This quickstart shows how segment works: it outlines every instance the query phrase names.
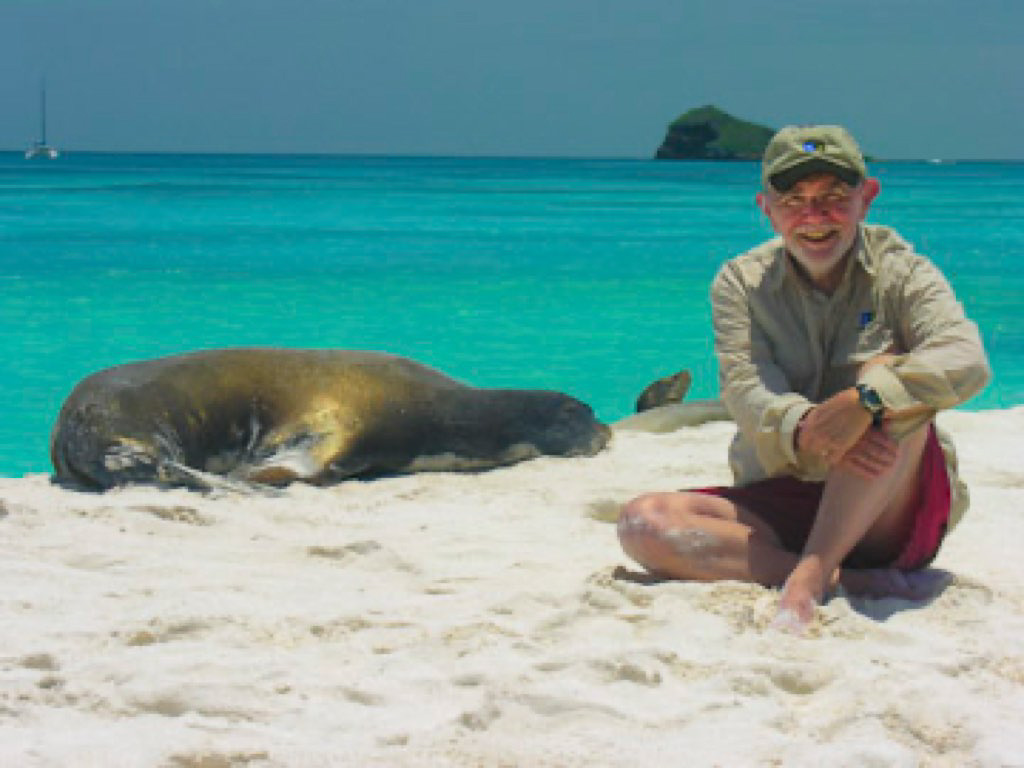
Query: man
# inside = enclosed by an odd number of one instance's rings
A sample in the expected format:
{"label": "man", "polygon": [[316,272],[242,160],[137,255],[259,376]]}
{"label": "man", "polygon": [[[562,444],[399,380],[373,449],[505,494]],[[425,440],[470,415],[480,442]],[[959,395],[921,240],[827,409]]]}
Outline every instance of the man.
{"label": "man", "polygon": [[773,136],[762,158],[762,189],[755,200],[779,236],[724,264],[710,288],[722,398],[739,427],[729,454],[736,486],[643,495],[624,507],[617,530],[625,552],[649,570],[676,578],[702,580],[735,579],[782,587],[778,624],[799,630],[812,620],[816,604],[839,583],[851,593],[921,597],[934,587],[921,569],[933,559],[948,528],[957,523],[967,507],[966,487],[958,480],[953,446],[932,424],[935,412],[960,404],[982,389],[991,375],[976,325],[967,319],[942,273],[889,228],[862,224],[879,189],[852,137],[840,126],[789,126]]}

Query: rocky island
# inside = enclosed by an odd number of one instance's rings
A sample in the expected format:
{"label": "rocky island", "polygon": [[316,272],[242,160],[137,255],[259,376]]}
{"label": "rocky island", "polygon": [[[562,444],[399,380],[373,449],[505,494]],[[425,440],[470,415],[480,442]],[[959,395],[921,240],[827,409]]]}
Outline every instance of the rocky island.
{"label": "rocky island", "polygon": [[712,105],[708,105],[687,111],[669,125],[665,138],[655,155],[657,159],[739,160],[759,160],[768,142],[774,133],[774,129],[738,119]]}

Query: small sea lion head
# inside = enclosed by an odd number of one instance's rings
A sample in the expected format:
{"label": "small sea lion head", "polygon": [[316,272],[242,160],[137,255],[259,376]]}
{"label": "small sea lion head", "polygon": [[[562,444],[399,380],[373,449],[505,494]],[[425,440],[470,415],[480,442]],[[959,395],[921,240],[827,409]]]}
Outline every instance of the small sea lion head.
{"label": "small sea lion head", "polygon": [[650,383],[637,398],[635,411],[639,413],[665,405],[682,402],[689,390],[692,382],[692,376],[688,370],[682,370],[675,374],[661,378]]}

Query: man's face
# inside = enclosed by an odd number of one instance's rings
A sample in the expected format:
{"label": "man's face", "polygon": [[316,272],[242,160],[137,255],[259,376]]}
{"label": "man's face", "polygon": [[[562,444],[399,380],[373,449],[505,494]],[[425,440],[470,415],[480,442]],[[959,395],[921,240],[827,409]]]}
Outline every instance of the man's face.
{"label": "man's face", "polygon": [[868,178],[857,187],[851,187],[828,173],[810,176],[798,182],[788,192],[764,191],[757,195],[757,202],[762,211],[767,215],[774,229],[783,239],[789,253],[814,285],[830,294],[835,289],[842,277],[845,257],[855,242],[858,225],[865,217],[880,188],[877,180]]}

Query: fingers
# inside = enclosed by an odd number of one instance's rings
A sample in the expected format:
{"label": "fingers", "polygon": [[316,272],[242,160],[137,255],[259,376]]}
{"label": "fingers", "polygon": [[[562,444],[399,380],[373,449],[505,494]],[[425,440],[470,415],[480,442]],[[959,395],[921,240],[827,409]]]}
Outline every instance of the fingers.
{"label": "fingers", "polygon": [[867,462],[888,466],[896,460],[899,450],[898,444],[879,430],[871,430],[859,441],[853,447],[850,452],[857,455]]}
{"label": "fingers", "polygon": [[871,427],[871,416],[860,404],[855,390],[851,388],[841,392],[807,412],[801,428],[799,443],[801,449],[820,456],[831,464],[835,463],[857,443]]}

